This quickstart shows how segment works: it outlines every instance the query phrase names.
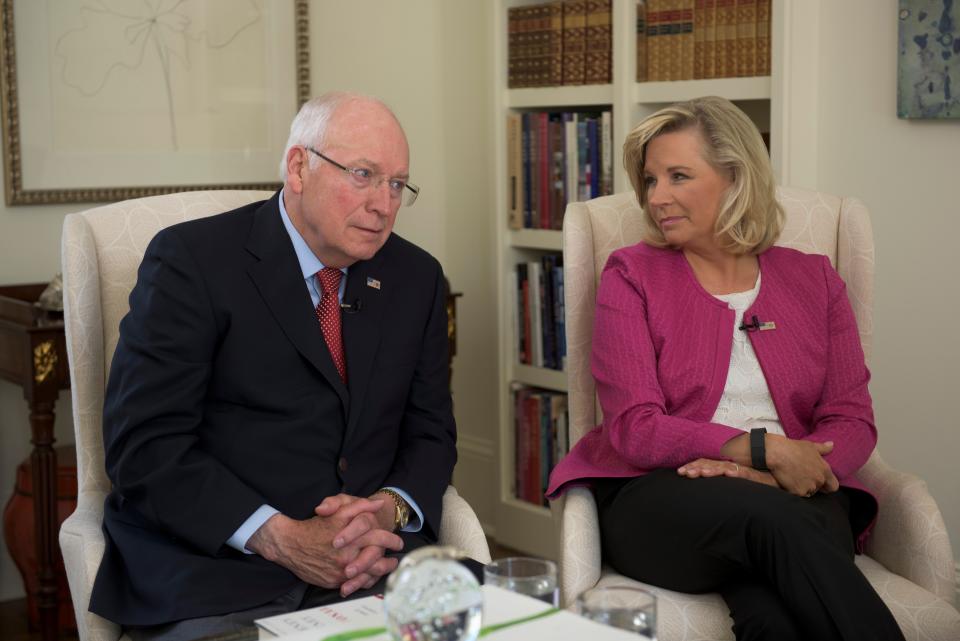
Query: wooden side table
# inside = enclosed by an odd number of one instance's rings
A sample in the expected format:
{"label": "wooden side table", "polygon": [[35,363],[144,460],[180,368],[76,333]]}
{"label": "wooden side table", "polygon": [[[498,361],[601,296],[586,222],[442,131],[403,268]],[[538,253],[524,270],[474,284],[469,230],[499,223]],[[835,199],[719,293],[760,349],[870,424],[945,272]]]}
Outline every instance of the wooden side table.
{"label": "wooden side table", "polygon": [[451,292],[449,280],[444,277],[447,290],[446,304],[447,320],[447,331],[449,351],[448,356],[448,385],[452,385],[452,365],[453,359],[456,354],[457,336],[457,321],[456,306],[457,298],[461,297],[463,293],[457,292]]}
{"label": "wooden side table", "polygon": [[55,564],[58,547],[56,508],[56,455],[54,451],[54,406],[61,389],[70,388],[62,314],[44,312],[33,304],[45,288],[45,284],[0,286],[0,377],[21,386],[30,409],[31,440],[32,444],[31,467],[35,502],[35,522],[39,591],[37,597],[43,641],[53,641],[58,636],[58,593]]}

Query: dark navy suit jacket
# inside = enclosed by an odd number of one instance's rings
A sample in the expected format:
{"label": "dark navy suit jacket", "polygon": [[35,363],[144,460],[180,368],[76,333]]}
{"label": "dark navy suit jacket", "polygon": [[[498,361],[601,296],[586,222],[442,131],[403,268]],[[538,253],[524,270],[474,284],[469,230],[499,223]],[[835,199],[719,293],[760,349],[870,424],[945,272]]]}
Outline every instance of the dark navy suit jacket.
{"label": "dark navy suit jacket", "polygon": [[89,610],[121,624],[147,625],[241,610],[266,602],[293,588],[299,580],[292,573],[257,556],[241,554],[224,543],[261,504],[270,504],[291,518],[306,519],[324,497],[341,492],[365,496],[384,486],[401,487],[416,500],[425,517],[422,531],[405,537],[408,549],[437,538],[443,495],[455,465],[455,429],[449,392],[444,277],[436,259],[394,234],[373,258],[350,267],[343,300],[361,302],[359,311],[341,315],[349,384],[342,383],[328,352],[290,239],[283,226],[276,196],[220,215],[175,225],[158,233],[146,251],[113,359],[104,406],[105,467],[114,485],[104,507],[105,552],[94,587]]}

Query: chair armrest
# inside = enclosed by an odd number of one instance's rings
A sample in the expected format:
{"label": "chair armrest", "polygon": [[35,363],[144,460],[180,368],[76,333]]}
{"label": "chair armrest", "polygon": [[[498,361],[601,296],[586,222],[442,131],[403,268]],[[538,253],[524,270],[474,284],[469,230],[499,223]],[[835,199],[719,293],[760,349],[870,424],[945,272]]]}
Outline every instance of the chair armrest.
{"label": "chair armrest", "polygon": [[105,492],[81,492],[78,498],[78,507],[62,524],[59,535],[59,540],[78,626],[78,635],[81,641],[115,641],[121,637],[120,626],[88,611],[93,584],[104,552],[105,542],[102,530],[103,507]]}
{"label": "chair armrest", "polygon": [[570,489],[561,497],[551,502],[551,509],[554,515],[555,521],[559,521],[559,542],[560,596],[562,607],[569,607],[579,594],[595,585],[599,581],[601,572],[601,542],[596,503],[592,492],[587,487],[575,487]]}
{"label": "chair armrest", "polygon": [[455,546],[471,558],[486,565],[491,561],[491,557],[485,534],[477,517],[470,506],[457,492],[453,485],[448,487],[443,497],[442,510],[442,517],[439,535],[439,544]]}
{"label": "chair armrest", "polygon": [[866,553],[890,570],[935,594],[949,603],[954,603],[956,586],[954,560],[948,535],[941,513],[925,482],[916,476],[893,469],[875,452],[858,476],[877,497],[879,502],[879,515],[875,528],[866,545]]}

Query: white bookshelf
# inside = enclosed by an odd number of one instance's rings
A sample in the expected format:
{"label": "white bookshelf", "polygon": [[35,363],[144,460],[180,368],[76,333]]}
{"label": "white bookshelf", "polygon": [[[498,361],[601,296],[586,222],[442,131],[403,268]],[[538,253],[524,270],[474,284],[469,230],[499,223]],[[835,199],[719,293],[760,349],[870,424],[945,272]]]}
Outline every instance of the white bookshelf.
{"label": "white bookshelf", "polygon": [[509,230],[507,223],[506,115],[513,110],[611,107],[613,116],[614,193],[631,189],[621,164],[621,149],[627,133],[639,120],[667,104],[704,95],[720,95],[737,103],[762,129],[770,132],[772,161],[781,183],[815,186],[817,132],[816,95],[817,61],[808,53],[818,37],[821,0],[773,0],[771,30],[772,76],[763,77],[636,83],[635,52],[636,0],[612,0],[613,76],[612,84],[518,89],[507,89],[507,10],[512,7],[539,3],[539,0],[494,0],[489,27],[493,44],[493,98],[494,166],[496,245],[499,362],[498,453],[499,479],[497,485],[495,535],[498,542],[533,555],[556,558],[556,528],[548,509],[513,498],[514,449],[511,384],[516,382],[558,391],[566,390],[566,373],[517,364],[512,306],[516,300],[511,278],[515,264],[562,250],[562,232],[546,230]]}
{"label": "white bookshelf", "polygon": [[548,251],[558,252],[562,251],[562,232],[556,230],[534,229],[523,229],[509,231],[509,242],[512,247],[519,249],[536,249]]}

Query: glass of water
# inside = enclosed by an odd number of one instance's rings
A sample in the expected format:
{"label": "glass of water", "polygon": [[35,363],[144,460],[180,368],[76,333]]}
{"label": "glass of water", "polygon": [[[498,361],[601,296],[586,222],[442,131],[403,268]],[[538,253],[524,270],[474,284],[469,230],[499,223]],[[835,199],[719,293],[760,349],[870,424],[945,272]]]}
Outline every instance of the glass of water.
{"label": "glass of water", "polygon": [[559,605],[559,596],[556,564],[551,561],[541,559],[524,557],[512,557],[494,561],[485,566],[484,573],[485,584],[497,586],[511,591],[533,597],[556,607]]}
{"label": "glass of water", "polygon": [[642,634],[656,641],[656,599],[655,595],[641,588],[622,586],[595,587],[580,595],[576,602],[576,610],[580,615],[599,623]]}
{"label": "glass of water", "polygon": [[387,581],[384,602],[388,631],[393,641],[475,641],[479,634],[482,621],[483,595],[476,577],[463,565],[456,561],[464,555],[450,546],[427,546],[407,554]]}

